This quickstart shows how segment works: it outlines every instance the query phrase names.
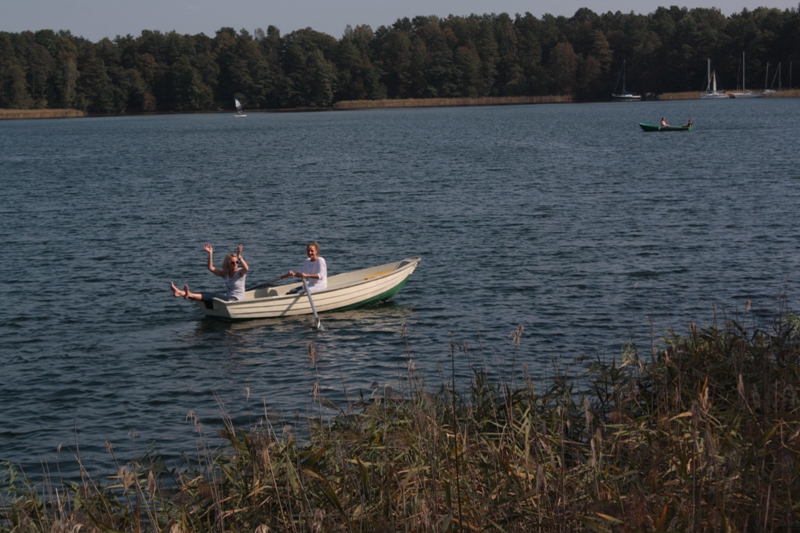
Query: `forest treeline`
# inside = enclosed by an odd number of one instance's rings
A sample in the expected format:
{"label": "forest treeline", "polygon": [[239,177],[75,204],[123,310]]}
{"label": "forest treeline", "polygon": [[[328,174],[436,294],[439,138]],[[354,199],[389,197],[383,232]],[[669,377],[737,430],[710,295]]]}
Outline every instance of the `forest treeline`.
{"label": "forest treeline", "polygon": [[373,31],[369,25],[348,26],[340,39],[308,28],[282,35],[275,26],[250,32],[223,27],[213,36],[143,31],[140,36],[108,37],[95,43],[66,31],[0,32],[0,108],[22,109],[71,108],[95,114],[231,109],[236,96],[249,110],[329,106],[342,100],[570,95],[577,100],[607,100],[615,86],[623,60],[627,61],[627,88],[641,93],[700,91],[704,85],[707,57],[713,61],[721,88],[735,88],[742,51],[746,52],[748,87],[757,87],[765,80],[767,62],[773,70],[781,61],[785,72],[800,58],[800,11],[763,8],[726,16],[716,9],[672,7],[645,15],[616,13],[597,14],[583,7],[571,17],[496,14],[404,18]]}

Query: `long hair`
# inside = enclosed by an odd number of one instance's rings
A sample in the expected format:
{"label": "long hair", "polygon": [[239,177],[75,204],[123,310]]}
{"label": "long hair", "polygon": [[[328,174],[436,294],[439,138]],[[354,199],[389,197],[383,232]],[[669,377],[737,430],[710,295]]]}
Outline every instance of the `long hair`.
{"label": "long hair", "polygon": [[222,269],[226,274],[229,270],[230,263],[233,258],[237,255],[233,253],[230,253],[225,256]]}

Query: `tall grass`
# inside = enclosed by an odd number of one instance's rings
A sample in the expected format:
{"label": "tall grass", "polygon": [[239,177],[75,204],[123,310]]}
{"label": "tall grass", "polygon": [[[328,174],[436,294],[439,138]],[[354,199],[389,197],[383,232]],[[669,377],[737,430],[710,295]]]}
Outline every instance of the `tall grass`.
{"label": "tall grass", "polygon": [[[64,531],[252,532],[283,531],[476,531],[543,532],[583,530],[628,532],[657,531],[797,531],[800,527],[800,416],[800,319],[783,312],[769,328],[746,326],[748,315],[703,328],[691,325],[686,333],[669,332],[644,353],[630,343],[619,360],[595,362],[579,387],[559,369],[539,389],[524,367],[507,381],[491,379],[484,370],[476,369],[468,387],[456,391],[455,372],[432,390],[418,377],[409,351],[408,379],[403,390],[358,397],[340,409],[314,391],[321,414],[311,422],[308,440],[300,443],[288,432],[267,422],[253,429],[235,428],[228,417],[218,432],[227,445],[214,451],[205,444],[176,471],[167,471],[152,453],[120,466],[107,485],[85,477],[79,482],[48,482],[35,486],[8,463],[0,479],[0,531]],[[469,347],[452,339],[450,358],[469,357]],[[525,335],[520,327],[512,335],[514,365]],[[322,407],[339,409],[339,416],[322,419]],[[316,370],[316,349],[309,343],[309,359]]]}

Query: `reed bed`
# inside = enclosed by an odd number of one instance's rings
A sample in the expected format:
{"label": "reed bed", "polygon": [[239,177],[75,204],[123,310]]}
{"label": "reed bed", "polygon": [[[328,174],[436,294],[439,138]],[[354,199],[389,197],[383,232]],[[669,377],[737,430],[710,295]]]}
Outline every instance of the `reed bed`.
{"label": "reed bed", "polygon": [[[657,100],[688,100],[699,99],[702,91],[690,91],[692,92],[670,93],[662,93],[657,96]],[[764,97],[769,98],[795,98],[800,97],[800,89],[791,89],[787,90],[783,90],[765,94]]]}
{"label": "reed bed", "polygon": [[88,116],[85,112],[73,109],[0,109],[0,120],[5,119],[21,119],[44,118],[74,118]]}
{"label": "reed bed", "polygon": [[699,99],[702,91],[694,91],[674,93],[662,93],[657,95],[657,100],[688,100]]}
{"label": "reed bed", "polygon": [[796,98],[800,97],[800,89],[788,89],[782,90],[766,94],[765,97],[770,98]]}
{"label": "reed bed", "polygon": [[402,99],[362,100],[339,101],[334,104],[334,109],[394,108],[423,107],[468,106],[539,104],[544,103],[568,103],[572,102],[571,96],[554,96],[491,97],[469,98],[436,98]]}
{"label": "reed bed", "polygon": [[[800,318],[784,312],[768,328],[745,327],[748,315],[703,328],[691,325],[686,333],[667,332],[642,354],[635,344],[627,344],[618,361],[596,361],[578,381],[559,368],[539,386],[523,369],[508,381],[494,380],[477,368],[469,385],[458,391],[451,379],[430,390],[416,373],[409,353],[408,379],[401,391],[359,396],[343,409],[312,391],[320,410],[336,409],[339,416],[311,420],[308,439],[301,443],[282,427],[267,421],[253,429],[235,428],[228,418],[218,433],[227,444],[216,450],[204,443],[179,469],[167,471],[154,452],[121,465],[104,485],[85,474],[80,482],[47,482],[35,485],[6,463],[0,476],[0,532],[265,532],[500,531],[510,532],[613,531],[783,532],[800,530],[800,397]],[[469,347],[452,339],[447,367],[455,375],[455,358],[471,357]],[[512,333],[510,351],[514,362],[525,338],[521,327]],[[310,365],[316,370],[315,345],[309,344]]]}

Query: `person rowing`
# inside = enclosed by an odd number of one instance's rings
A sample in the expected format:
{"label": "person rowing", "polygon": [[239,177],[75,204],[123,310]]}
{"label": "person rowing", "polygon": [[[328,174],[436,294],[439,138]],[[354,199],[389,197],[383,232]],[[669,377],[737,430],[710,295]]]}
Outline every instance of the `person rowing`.
{"label": "person rowing", "polygon": [[[308,257],[305,261],[301,270],[297,272],[292,270],[281,276],[281,279],[291,277],[304,278],[308,280],[308,292],[313,293],[327,289],[327,266],[324,258],[319,256],[319,244],[316,242],[311,242],[306,245],[306,252]],[[289,294],[293,294],[302,291],[301,287],[290,290]]]}

